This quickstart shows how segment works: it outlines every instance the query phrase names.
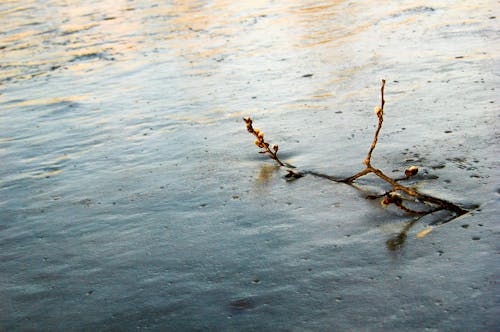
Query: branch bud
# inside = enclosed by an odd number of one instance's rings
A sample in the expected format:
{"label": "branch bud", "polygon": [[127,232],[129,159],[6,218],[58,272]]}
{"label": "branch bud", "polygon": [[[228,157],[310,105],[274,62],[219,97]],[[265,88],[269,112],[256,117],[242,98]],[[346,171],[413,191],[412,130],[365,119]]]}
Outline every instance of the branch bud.
{"label": "branch bud", "polygon": [[380,107],[378,106],[374,108],[374,111],[377,116],[377,117],[381,117],[383,114],[383,109]]}
{"label": "branch bud", "polygon": [[398,205],[398,206],[402,204],[402,199],[400,195],[395,192],[390,192],[392,193],[388,193],[385,198],[381,201],[381,205],[385,207],[386,207],[389,205],[394,203],[394,204]]}
{"label": "branch bud", "polygon": [[385,197],[381,202],[381,204],[383,207],[387,207],[390,203],[391,205],[391,199],[389,197]]}
{"label": "branch bud", "polygon": [[260,148],[263,148],[264,146],[263,142],[260,140],[258,139],[254,141],[254,144]]}
{"label": "branch bud", "polygon": [[419,170],[417,166],[411,166],[405,170],[405,174],[408,178],[409,177],[413,176],[417,174]]}

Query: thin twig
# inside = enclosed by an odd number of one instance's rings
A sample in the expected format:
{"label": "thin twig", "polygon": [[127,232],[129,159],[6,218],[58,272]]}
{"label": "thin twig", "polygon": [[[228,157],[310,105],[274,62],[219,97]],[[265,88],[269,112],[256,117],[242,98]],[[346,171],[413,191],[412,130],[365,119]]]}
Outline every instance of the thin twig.
{"label": "thin twig", "polygon": [[375,112],[378,118],[378,124],[370,149],[364,162],[364,164],[368,167],[370,167],[372,154],[376,146],[378,139],[379,134],[383,124],[383,114],[385,102],[384,95],[385,81],[383,78],[381,88],[381,106],[376,108],[375,107]]}
{"label": "thin twig", "polygon": [[[265,149],[260,153],[267,153],[269,157],[277,162],[281,166],[286,166],[277,156],[278,149],[278,145],[273,145],[273,150],[270,149],[270,144],[264,141],[264,133],[259,130],[260,129],[253,128],[253,123],[252,118],[248,117],[243,119],[246,124],[247,131],[252,134],[257,138],[254,143],[256,145],[260,148]],[[292,165],[287,165],[290,166]]]}

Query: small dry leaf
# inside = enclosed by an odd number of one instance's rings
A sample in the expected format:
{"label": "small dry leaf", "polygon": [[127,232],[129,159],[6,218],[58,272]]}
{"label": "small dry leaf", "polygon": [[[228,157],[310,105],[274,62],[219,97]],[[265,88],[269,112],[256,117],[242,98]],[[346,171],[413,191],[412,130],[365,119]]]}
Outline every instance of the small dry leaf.
{"label": "small dry leaf", "polygon": [[429,227],[425,229],[420,232],[415,236],[418,238],[422,238],[429,234],[433,229],[432,227]]}

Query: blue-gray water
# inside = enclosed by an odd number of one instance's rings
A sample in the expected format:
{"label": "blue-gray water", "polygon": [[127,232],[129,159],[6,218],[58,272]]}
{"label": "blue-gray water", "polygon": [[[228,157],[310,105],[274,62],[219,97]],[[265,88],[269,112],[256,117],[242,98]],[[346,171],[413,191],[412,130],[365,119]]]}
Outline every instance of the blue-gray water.
{"label": "blue-gray water", "polygon": [[[499,13],[497,1],[319,1],[61,1],[1,1],[0,7],[0,331],[31,330],[206,330],[333,331],[362,330],[494,331],[499,324],[498,251],[498,161]],[[364,198],[364,191],[310,176],[286,183],[283,172],[257,151],[240,118],[251,115],[270,141],[280,145],[280,156],[301,168],[345,177],[360,170],[376,124],[372,108],[379,104],[380,78],[386,78],[386,118],[373,163],[393,175],[416,163],[424,173],[417,183],[419,190],[465,205],[478,204],[478,209],[420,239],[414,236],[431,222],[424,218],[411,230],[403,247],[392,252],[385,242],[399,232],[412,217]],[[364,181],[365,189],[384,190],[384,185],[372,178]]]}

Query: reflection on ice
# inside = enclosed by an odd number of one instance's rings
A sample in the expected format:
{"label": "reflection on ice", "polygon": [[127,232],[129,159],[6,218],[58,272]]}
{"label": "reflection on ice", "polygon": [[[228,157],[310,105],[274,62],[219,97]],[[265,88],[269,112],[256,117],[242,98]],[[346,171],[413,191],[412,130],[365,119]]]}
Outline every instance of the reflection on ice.
{"label": "reflection on ice", "polygon": [[275,172],[279,170],[280,168],[279,166],[270,164],[264,164],[260,166],[260,169],[259,174],[257,178],[257,184],[262,185],[268,184],[270,180]]}

